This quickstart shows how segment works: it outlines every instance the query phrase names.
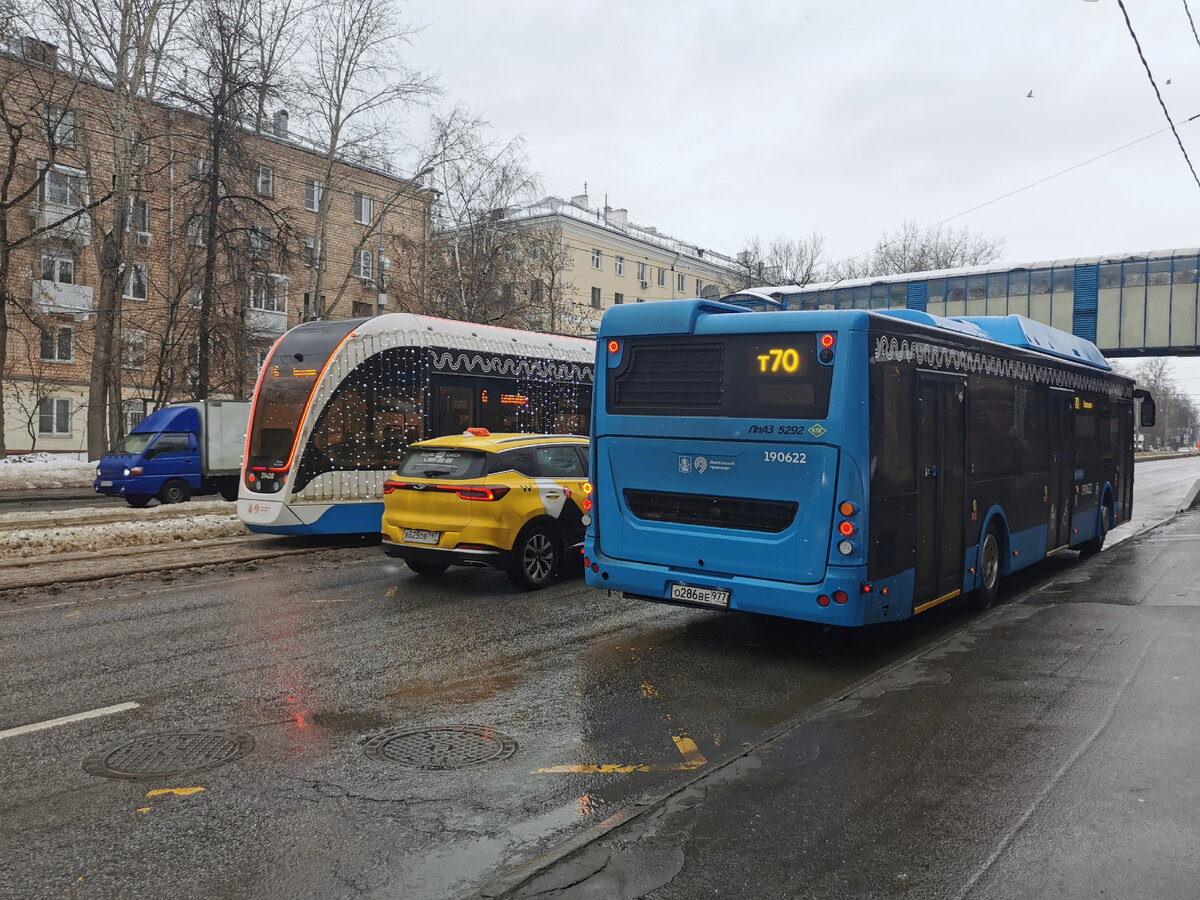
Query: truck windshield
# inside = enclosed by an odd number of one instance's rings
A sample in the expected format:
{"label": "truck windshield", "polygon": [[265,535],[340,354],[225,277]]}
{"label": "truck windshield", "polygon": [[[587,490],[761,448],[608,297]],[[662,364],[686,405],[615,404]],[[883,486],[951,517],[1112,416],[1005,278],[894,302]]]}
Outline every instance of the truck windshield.
{"label": "truck windshield", "polygon": [[146,448],[149,443],[157,434],[151,433],[135,433],[126,435],[111,452],[114,455],[140,455]]}
{"label": "truck windshield", "polygon": [[253,418],[249,427],[249,440],[246,464],[252,467],[286,468],[289,464],[297,432],[320,374],[339,344],[363,320],[341,320],[308,323],[295,327],[283,337],[267,360],[253,408]]}

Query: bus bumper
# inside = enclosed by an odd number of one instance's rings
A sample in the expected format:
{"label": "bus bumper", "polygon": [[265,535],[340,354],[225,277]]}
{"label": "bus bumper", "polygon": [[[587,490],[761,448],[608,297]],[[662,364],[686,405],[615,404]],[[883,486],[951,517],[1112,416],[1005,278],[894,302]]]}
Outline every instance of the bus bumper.
{"label": "bus bumper", "polygon": [[[585,581],[589,586],[618,591],[638,599],[710,609],[723,608],[671,600],[671,584],[730,591],[728,609],[839,626],[859,626],[876,622],[897,620],[907,617],[911,612],[889,602],[889,595],[906,596],[896,578],[868,586],[865,581],[865,567],[827,567],[825,580],[815,584],[796,584],[757,578],[702,573],[649,563],[613,559],[596,550],[590,535],[585,544]],[[833,598],[838,591],[844,592],[847,602],[822,605],[818,598]]]}

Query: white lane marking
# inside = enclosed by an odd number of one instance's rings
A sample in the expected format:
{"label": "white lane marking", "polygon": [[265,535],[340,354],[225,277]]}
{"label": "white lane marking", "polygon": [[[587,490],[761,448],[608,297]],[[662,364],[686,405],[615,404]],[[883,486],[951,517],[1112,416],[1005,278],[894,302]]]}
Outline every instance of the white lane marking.
{"label": "white lane marking", "polygon": [[136,702],[128,702],[116,705],[36,723],[0,731],[0,739],[16,736],[51,728],[70,723],[119,713],[137,708],[141,705]]}

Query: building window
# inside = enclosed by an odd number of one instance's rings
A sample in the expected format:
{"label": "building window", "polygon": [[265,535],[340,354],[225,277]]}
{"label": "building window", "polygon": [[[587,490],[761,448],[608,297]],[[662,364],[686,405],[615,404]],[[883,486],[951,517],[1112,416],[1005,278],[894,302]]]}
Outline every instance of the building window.
{"label": "building window", "polygon": [[356,193],[354,196],[354,210],[355,222],[361,224],[371,224],[373,216],[373,198],[364,194]]}
{"label": "building window", "polygon": [[601,298],[601,291],[599,287],[591,287],[591,304],[593,308],[601,308],[602,303]]}
{"label": "building window", "polygon": [[372,316],[373,312],[371,303],[363,301],[353,301],[352,306],[352,316],[355,318],[363,318]]}
{"label": "building window", "polygon": [[252,278],[250,290],[250,308],[275,312],[286,312],[287,280],[282,276],[274,274],[254,274]]}
{"label": "building window", "polygon": [[73,362],[73,327],[61,327],[56,330],[42,330],[41,335],[41,360],[49,362]]}
{"label": "building window", "polygon": [[46,138],[51,147],[74,147],[76,143],[75,127],[76,123],[74,112],[69,111],[46,105],[43,110],[43,118]]}
{"label": "building window", "polygon": [[539,279],[532,279],[530,287],[530,298],[532,303],[539,304],[544,300],[544,283]]}
{"label": "building window", "polygon": [[64,398],[45,398],[38,403],[39,421],[39,434],[52,435],[69,435],[71,430],[70,401]]}
{"label": "building window", "polygon": [[258,195],[270,197],[273,196],[273,170],[270,166],[260,165],[257,170],[255,190]]}
{"label": "building window", "polygon": [[325,270],[326,261],[321,243],[313,237],[307,237],[305,240],[304,263],[306,267],[312,267],[315,260],[319,260],[320,269]]}
{"label": "building window", "polygon": [[313,319],[322,318],[324,311],[325,295],[321,295],[317,301],[313,302],[310,292],[304,292],[304,315],[306,319]]}
{"label": "building window", "polygon": [[39,163],[39,167],[46,170],[44,179],[39,187],[39,202],[73,209],[77,209],[85,205],[87,196],[86,183],[86,173],[80,170],[59,166],[47,167],[47,163]]}
{"label": "building window", "polygon": [[41,266],[41,278],[63,284],[75,284],[73,256],[64,251],[52,251],[42,253]]}
{"label": "building window", "polygon": [[305,181],[305,208],[309,211],[318,211],[324,192],[324,183],[310,179]]}
{"label": "building window", "polygon": [[121,360],[122,368],[129,369],[142,369],[146,363],[146,335],[142,332],[123,332],[121,338],[122,347]]}
{"label": "building window", "polygon": [[368,249],[359,249],[358,254],[355,275],[360,278],[367,280],[373,279],[373,251]]}
{"label": "building window", "polygon": [[637,265],[637,280],[644,285],[647,283],[647,267],[645,263],[639,262]]}
{"label": "building window", "polygon": [[614,305],[623,304],[624,299],[622,293],[614,293]]}
{"label": "building window", "polygon": [[699,277],[695,281],[695,285],[696,289],[695,294],[698,297],[702,296],[703,282]]}
{"label": "building window", "polygon": [[624,276],[624,266],[625,262],[624,258],[620,256],[615,256],[615,264],[614,271],[617,276]]}
{"label": "building window", "polygon": [[130,266],[130,275],[125,286],[123,297],[127,299],[146,300],[148,296],[148,268],[146,263],[135,263]]}
{"label": "building window", "polygon": [[204,216],[195,212],[188,217],[188,240],[191,245],[199,247],[203,247],[207,245],[207,234],[206,221]]}
{"label": "building window", "polygon": [[252,255],[259,255],[267,252],[271,247],[274,241],[274,229],[270,226],[252,225],[248,233],[249,243],[249,248]]}
{"label": "building window", "polygon": [[194,156],[189,159],[189,175],[193,178],[200,178],[206,176],[211,168],[211,152],[205,151],[204,153]]}
{"label": "building window", "polygon": [[127,434],[140,422],[145,418],[146,412],[146,401],[141,399],[132,399],[122,401],[122,412],[124,423],[124,429]]}
{"label": "building window", "polygon": [[685,275],[681,273],[677,273],[677,291],[681,294],[685,292]]}
{"label": "building window", "polygon": [[202,288],[193,288],[189,293],[188,298],[189,308],[198,309],[202,306],[204,294]]}
{"label": "building window", "polygon": [[602,254],[601,250],[593,248],[592,251],[592,268],[598,270],[602,269]]}
{"label": "building window", "polygon": [[130,138],[132,162],[135,167],[139,167],[147,164],[149,160],[149,145],[142,131],[138,130],[132,130]]}
{"label": "building window", "polygon": [[130,198],[129,220],[126,230],[132,230],[142,234],[150,232],[149,217],[149,201],[145,198]]}
{"label": "building window", "polygon": [[659,266],[658,271],[658,287],[665,287],[666,283],[666,269]]}

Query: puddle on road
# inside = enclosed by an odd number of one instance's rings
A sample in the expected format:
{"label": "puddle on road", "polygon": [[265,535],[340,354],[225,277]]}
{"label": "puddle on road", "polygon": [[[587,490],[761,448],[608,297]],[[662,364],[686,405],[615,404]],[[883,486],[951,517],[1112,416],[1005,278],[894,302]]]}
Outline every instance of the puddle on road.
{"label": "puddle on road", "polygon": [[391,720],[380,713],[370,712],[358,712],[327,711],[311,713],[308,718],[309,723],[320,728],[339,733],[356,733],[380,730],[392,724]]}

